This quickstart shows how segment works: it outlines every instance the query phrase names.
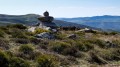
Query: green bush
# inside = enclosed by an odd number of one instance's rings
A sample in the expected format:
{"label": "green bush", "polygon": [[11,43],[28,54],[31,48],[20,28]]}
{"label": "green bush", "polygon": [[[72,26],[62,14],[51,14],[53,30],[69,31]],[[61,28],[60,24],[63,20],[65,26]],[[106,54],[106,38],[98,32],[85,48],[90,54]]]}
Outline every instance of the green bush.
{"label": "green bush", "polygon": [[71,48],[67,48],[63,50],[62,54],[66,55],[75,56],[73,57],[78,57],[80,55],[77,55],[78,51],[75,47],[69,47]]}
{"label": "green bush", "polygon": [[55,42],[54,44],[53,42],[52,49],[52,50],[56,51],[54,52],[62,53],[63,50],[71,46],[67,43],[63,42]]}
{"label": "green bush", "polygon": [[112,43],[115,44],[119,49],[120,45],[120,41],[118,40],[113,40]]}
{"label": "green bush", "polygon": [[41,28],[37,28],[34,33],[35,34],[39,34],[45,32],[50,32],[47,30],[45,30]]}
{"label": "green bush", "polygon": [[92,40],[87,40],[87,42],[97,45],[102,48],[106,48],[106,42],[102,40],[96,39],[90,39]]}
{"label": "green bush", "polygon": [[102,65],[103,64],[107,64],[108,62],[95,53],[94,52],[90,52],[91,59],[89,61],[90,63],[94,63],[95,64],[96,63]]}
{"label": "green bush", "polygon": [[59,65],[55,57],[50,55],[42,55],[37,58],[38,66],[39,67],[59,67]]}
{"label": "green bush", "polygon": [[16,43],[24,44],[28,44],[29,42],[29,40],[27,39],[18,38],[14,38],[10,40]]}
{"label": "green bush", "polygon": [[23,54],[28,54],[32,53],[34,49],[33,48],[30,44],[26,44],[28,45],[22,45],[19,47],[19,51],[25,53]]}
{"label": "green bush", "polygon": [[93,44],[86,41],[87,42],[78,42],[76,46],[77,46],[77,48],[81,51],[86,51],[84,52],[94,49],[94,45]]}
{"label": "green bush", "polygon": [[62,39],[61,40],[66,38],[67,35],[65,34],[63,34],[59,32],[56,34],[55,33],[55,37],[58,39]]}
{"label": "green bush", "polygon": [[26,61],[20,58],[14,57],[10,59],[10,66],[8,67],[30,67],[30,64]]}
{"label": "green bush", "polygon": [[0,30],[0,37],[4,37],[5,32],[2,30]]}
{"label": "green bush", "polygon": [[101,53],[101,56],[108,61],[119,61],[120,59],[120,49],[119,48],[117,49],[107,50]]}
{"label": "green bush", "polygon": [[11,33],[12,37],[15,38],[22,38],[27,39],[28,38],[27,35],[25,35],[24,31],[19,30],[17,29],[13,29],[13,31]]}
{"label": "green bush", "polygon": [[9,67],[9,58],[4,52],[0,51],[0,66],[3,67]]}
{"label": "green bush", "polygon": [[117,32],[110,32],[109,34],[111,35],[115,35],[119,33]]}
{"label": "green bush", "polygon": [[38,39],[34,37],[30,37],[32,38],[29,38],[30,42],[36,45],[37,43],[38,45],[41,41]]}
{"label": "green bush", "polygon": [[9,25],[6,27],[12,28],[23,29],[27,29],[27,27],[22,24],[12,24],[14,25]]}
{"label": "green bush", "polygon": [[4,39],[0,39],[0,47],[2,47],[4,49],[9,49],[10,45],[9,46],[9,41],[8,41]]}

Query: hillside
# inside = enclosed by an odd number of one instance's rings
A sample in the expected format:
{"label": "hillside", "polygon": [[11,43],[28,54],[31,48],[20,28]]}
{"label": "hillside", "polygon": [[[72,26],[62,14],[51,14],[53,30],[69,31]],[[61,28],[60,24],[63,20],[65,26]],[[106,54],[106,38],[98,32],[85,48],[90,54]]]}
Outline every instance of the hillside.
{"label": "hillside", "polygon": [[71,18],[57,18],[57,19],[70,22],[76,23],[89,26],[97,28],[100,28],[104,30],[109,30],[120,31],[120,25],[119,27],[120,23],[120,16],[115,16],[106,15],[102,16],[97,16],[89,17],[85,17]]}
{"label": "hillside", "polygon": [[[29,27],[19,24],[13,24],[15,25],[0,26],[0,63],[1,61],[0,66],[3,67],[80,67],[78,66],[85,67],[96,67],[100,66],[105,67],[113,67],[120,66],[120,33],[114,32],[109,32],[93,31],[75,30],[59,30],[59,31],[55,33],[49,30],[37,29],[33,32],[28,32],[27,30]],[[35,35],[43,33],[43,32],[50,33],[49,36],[55,36],[51,38],[39,38],[35,36]]]}
{"label": "hillside", "polygon": [[[30,26],[34,26],[35,25],[39,22],[41,22],[36,18],[42,17],[40,15],[34,14],[20,15],[10,15],[0,14],[0,25],[14,24],[16,23],[23,24]],[[78,28],[87,28],[98,29],[96,28],[91,27],[84,25],[78,24],[69,22],[57,20],[52,21],[57,24],[56,25],[60,27],[60,26],[63,27],[74,27],[74,26]]]}
{"label": "hillside", "polygon": [[37,18],[41,16],[39,15],[34,14],[20,15],[9,15],[1,14],[0,17],[0,23],[17,23],[29,25],[35,24],[35,23],[39,21],[35,18]]}

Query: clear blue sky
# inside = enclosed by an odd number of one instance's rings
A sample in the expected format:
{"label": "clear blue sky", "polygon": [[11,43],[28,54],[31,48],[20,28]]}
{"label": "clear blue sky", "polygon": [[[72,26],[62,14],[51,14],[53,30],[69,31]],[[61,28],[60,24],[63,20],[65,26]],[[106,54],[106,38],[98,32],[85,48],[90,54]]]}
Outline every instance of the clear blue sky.
{"label": "clear blue sky", "polygon": [[45,10],[46,12],[46,10],[50,12],[50,16],[51,15],[55,17],[84,17],[89,16],[104,15],[120,15],[120,0],[0,0],[0,14],[5,14],[16,15],[20,15],[32,13],[43,15],[42,14]]}

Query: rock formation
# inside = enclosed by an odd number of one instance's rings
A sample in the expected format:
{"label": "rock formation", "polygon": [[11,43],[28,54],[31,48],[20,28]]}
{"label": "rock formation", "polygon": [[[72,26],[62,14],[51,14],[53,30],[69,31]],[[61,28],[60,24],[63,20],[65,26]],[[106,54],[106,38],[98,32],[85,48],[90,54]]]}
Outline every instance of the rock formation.
{"label": "rock formation", "polygon": [[40,20],[40,24],[39,27],[42,28],[48,28],[46,29],[50,28],[53,29],[57,28],[57,25],[53,22],[54,18],[51,16],[49,16],[49,11],[48,13],[47,11],[43,13],[44,16],[37,19]]}

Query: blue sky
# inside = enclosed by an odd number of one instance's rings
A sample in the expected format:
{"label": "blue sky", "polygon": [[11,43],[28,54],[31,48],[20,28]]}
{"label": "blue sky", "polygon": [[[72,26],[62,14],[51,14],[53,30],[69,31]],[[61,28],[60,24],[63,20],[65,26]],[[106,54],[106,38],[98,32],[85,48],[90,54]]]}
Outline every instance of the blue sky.
{"label": "blue sky", "polygon": [[51,13],[49,14],[55,17],[84,17],[93,16],[108,15],[120,15],[120,0],[0,0],[0,14],[5,14],[16,15],[20,15],[32,13],[38,14],[42,15],[43,12],[47,10],[48,11]]}

